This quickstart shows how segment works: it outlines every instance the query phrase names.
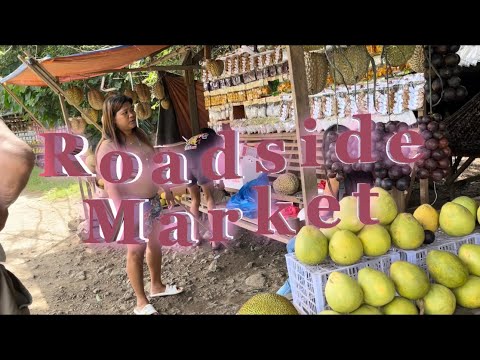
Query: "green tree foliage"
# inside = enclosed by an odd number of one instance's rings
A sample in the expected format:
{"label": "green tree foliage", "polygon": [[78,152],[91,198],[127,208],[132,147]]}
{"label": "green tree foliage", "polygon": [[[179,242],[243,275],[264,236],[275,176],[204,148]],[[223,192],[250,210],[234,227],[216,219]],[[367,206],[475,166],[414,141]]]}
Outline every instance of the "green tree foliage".
{"label": "green tree foliage", "polygon": [[[47,87],[36,87],[14,86],[8,86],[22,101],[25,105],[45,127],[50,128],[60,125],[64,123],[59,101],[57,95]],[[5,77],[21,65],[18,55],[25,55],[25,51],[38,59],[48,56],[52,57],[72,55],[76,53],[90,51],[108,47],[109,46],[53,46],[31,45],[2,45],[0,48],[0,76]],[[10,96],[2,87],[0,90],[0,112],[23,112],[20,106]],[[75,108],[68,106],[71,115],[75,115]],[[93,79],[92,84],[99,81],[97,79]],[[69,86],[62,86],[65,88]]]}
{"label": "green tree foliage", "polygon": [[[53,57],[64,56],[107,48],[113,45],[63,45],[59,46],[51,45],[0,45],[0,77],[6,76],[22,65],[17,56],[27,53],[39,60],[47,56]],[[9,85],[10,89],[22,100],[25,105],[46,128],[51,128],[64,125],[64,121],[58,97],[49,87],[13,86]],[[122,93],[128,87],[141,82],[147,84],[150,88],[157,80],[157,72],[138,72],[133,74],[120,73],[106,74],[104,82],[104,89],[115,88]],[[88,108],[87,94],[90,87],[100,89],[102,76],[82,81],[75,81],[60,85],[65,90],[72,86],[79,86],[84,91],[84,100],[80,107]],[[25,113],[22,109],[2,87],[0,91],[0,113],[10,112]],[[139,122],[139,126],[148,133],[154,135],[159,112],[159,101],[152,102],[152,115],[150,119]],[[174,45],[166,49],[152,58],[143,59],[131,65],[132,68],[147,66],[153,62],[177,50],[182,45]],[[86,131],[90,146],[94,148],[99,140],[101,135],[92,125],[88,125]],[[215,45],[212,50],[212,57],[218,56],[235,48],[229,45]],[[184,54],[180,53],[156,64],[157,65],[166,65],[179,64]],[[74,107],[67,104],[69,116],[80,116],[79,112]],[[201,49],[201,45],[191,47],[192,53],[195,53]],[[196,70],[195,75],[196,80],[201,78],[201,71]],[[183,71],[171,71],[179,75],[183,77]],[[97,120],[100,125],[100,113]]]}

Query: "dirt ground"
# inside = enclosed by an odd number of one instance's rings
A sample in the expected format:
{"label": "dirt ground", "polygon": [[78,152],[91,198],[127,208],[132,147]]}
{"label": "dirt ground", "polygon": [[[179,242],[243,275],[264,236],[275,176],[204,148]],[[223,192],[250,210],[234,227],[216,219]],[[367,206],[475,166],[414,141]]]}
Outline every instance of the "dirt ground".
{"label": "dirt ground", "polygon": [[[11,216],[5,229],[0,234],[0,241],[7,255],[6,267],[18,276],[35,298],[30,311],[35,314],[132,314],[136,302],[125,272],[125,249],[117,245],[88,245],[79,240],[76,231],[79,222],[78,215],[82,210],[79,199],[51,202],[25,194],[21,196],[11,208]],[[198,248],[169,248],[164,251],[163,266],[163,280],[167,283],[173,282],[186,288],[183,294],[156,299],[152,303],[161,314],[234,314],[245,301],[257,292],[275,292],[283,283],[287,276],[284,244],[262,237],[258,237],[240,229],[235,239],[226,249],[214,253],[207,244]],[[145,265],[146,290],[149,290],[148,270]]]}
{"label": "dirt ground", "polygon": [[[80,198],[51,202],[32,194],[23,194],[10,209],[10,217],[6,227],[0,234],[0,241],[7,255],[5,266],[17,275],[31,292],[34,300],[31,310],[32,314],[133,314],[135,300],[125,272],[125,248],[113,246],[87,245],[80,241],[77,232],[80,221],[79,216],[83,211]],[[164,250],[163,269],[163,278],[166,283],[174,282],[186,289],[182,294],[152,300],[153,304],[161,314],[235,314],[241,305],[254,294],[260,292],[275,292],[283,283],[287,277],[285,257],[285,244],[256,235],[240,229],[236,237],[225,250],[213,253],[207,245],[199,248],[173,248]],[[480,195],[480,182],[473,182],[456,190],[454,196],[465,195],[474,197]],[[438,208],[447,201],[449,193],[445,187],[439,185],[436,189],[438,198],[434,205]],[[473,163],[462,177],[480,173],[480,160]],[[418,204],[418,187],[412,194],[412,204]],[[146,289],[149,289],[147,268],[145,266]],[[430,202],[436,198],[431,188]]]}

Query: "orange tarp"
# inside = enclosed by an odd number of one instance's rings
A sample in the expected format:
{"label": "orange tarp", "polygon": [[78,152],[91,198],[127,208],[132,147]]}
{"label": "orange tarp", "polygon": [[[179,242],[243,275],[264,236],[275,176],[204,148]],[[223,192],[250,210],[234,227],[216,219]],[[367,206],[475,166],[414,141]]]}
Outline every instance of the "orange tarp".
{"label": "orange tarp", "polygon": [[[43,67],[61,83],[77,80],[81,80],[102,75],[108,73],[108,70],[121,69],[136,61],[167,48],[171,45],[129,45],[127,46],[118,46],[103,50],[100,50],[67,56],[52,58],[45,58],[40,61]],[[36,74],[29,69],[26,65],[23,64],[13,72],[0,80],[1,83],[14,85],[31,86],[47,86]]]}

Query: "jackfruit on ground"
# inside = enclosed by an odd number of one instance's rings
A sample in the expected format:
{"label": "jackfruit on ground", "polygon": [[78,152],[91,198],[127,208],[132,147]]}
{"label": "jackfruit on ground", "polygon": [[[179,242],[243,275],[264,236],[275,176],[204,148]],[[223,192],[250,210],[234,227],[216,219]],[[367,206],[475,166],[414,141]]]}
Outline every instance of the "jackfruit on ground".
{"label": "jackfruit on ground", "polygon": [[296,309],[288,299],[280,295],[271,293],[263,293],[255,295],[246,302],[242,306],[236,315],[298,315],[298,311]]}

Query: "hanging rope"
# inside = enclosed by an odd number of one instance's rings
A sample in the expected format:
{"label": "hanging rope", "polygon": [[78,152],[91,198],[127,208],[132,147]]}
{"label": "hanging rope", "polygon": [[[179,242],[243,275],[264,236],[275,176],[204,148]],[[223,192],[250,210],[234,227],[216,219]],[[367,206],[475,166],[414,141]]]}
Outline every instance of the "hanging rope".
{"label": "hanging rope", "polygon": [[[430,102],[429,100],[430,111],[429,113],[431,116],[432,112],[432,77],[430,72],[429,77],[429,96]],[[432,66],[431,59],[431,47],[429,44],[428,48],[429,54],[429,68],[431,71]]]}
{"label": "hanging rope", "polygon": [[434,201],[429,205],[432,205],[433,206],[437,200],[438,199],[438,195],[436,190],[436,186],[435,182],[433,182],[434,188],[435,197]]}

